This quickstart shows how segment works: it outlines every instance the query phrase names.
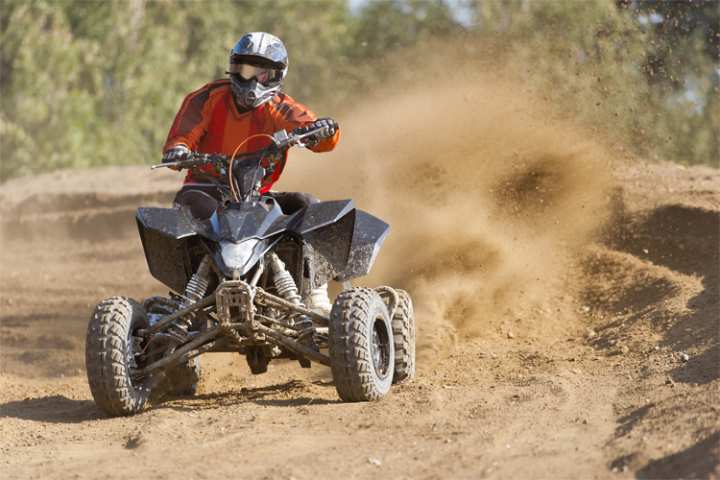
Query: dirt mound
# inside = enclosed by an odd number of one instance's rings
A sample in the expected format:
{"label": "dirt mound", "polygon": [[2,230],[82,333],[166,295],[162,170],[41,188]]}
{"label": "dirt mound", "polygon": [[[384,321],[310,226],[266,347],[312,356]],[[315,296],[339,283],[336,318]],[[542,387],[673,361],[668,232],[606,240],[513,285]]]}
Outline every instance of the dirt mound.
{"label": "dirt mound", "polygon": [[150,173],[149,168],[131,167],[111,167],[104,169],[75,170],[72,175],[66,171],[56,172],[23,179],[15,179],[3,185],[0,191],[0,239],[10,242],[26,241],[36,238],[58,237],[63,239],[86,240],[109,240],[134,232],[133,219],[138,205],[167,205],[172,198],[172,192],[177,189],[177,178],[164,171]]}
{"label": "dirt mound", "polygon": [[717,320],[720,316],[720,219],[718,211],[673,204],[632,213],[623,213],[609,229],[604,242],[607,248],[597,250],[588,257],[585,266],[587,286],[584,292],[584,301],[600,314],[614,317],[614,322],[604,326],[602,332],[594,342],[597,346],[607,347],[638,339],[644,344],[650,338],[656,338],[660,347],[665,346],[691,359],[670,373],[674,382],[707,383],[719,378],[720,343],[717,336]]}
{"label": "dirt mound", "polygon": [[[720,342],[717,323],[720,316],[720,291],[718,266],[720,262],[720,211],[683,204],[663,205],[657,194],[651,208],[645,201],[617,211],[602,240],[603,245],[591,248],[583,263],[584,275],[580,298],[587,309],[588,343],[598,351],[622,360],[617,363],[627,368],[629,382],[621,391],[621,397],[644,399],[639,405],[626,400],[615,404],[620,417],[615,434],[605,447],[614,458],[609,467],[617,471],[635,471],[638,478],[716,478],[719,473],[717,450],[717,395],[712,391],[720,378]],[[716,189],[711,196],[701,197],[693,195],[690,203],[710,205],[720,189]],[[662,443],[671,441],[685,447],[666,456],[667,448]],[[675,188],[682,188],[686,175],[676,179]]]}

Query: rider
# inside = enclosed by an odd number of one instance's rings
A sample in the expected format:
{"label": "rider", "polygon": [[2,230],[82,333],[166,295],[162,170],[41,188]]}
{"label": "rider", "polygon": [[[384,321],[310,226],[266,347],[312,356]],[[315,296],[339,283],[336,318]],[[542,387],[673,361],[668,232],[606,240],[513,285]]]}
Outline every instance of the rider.
{"label": "rider", "polygon": [[[265,32],[251,32],[242,36],[230,52],[228,78],[214,81],[191,93],[186,97],[173,123],[163,150],[163,163],[183,160],[191,151],[231,155],[252,152],[268,146],[269,138],[257,134],[271,134],[279,130],[297,130],[301,133],[320,128],[329,136],[325,138],[309,137],[302,142],[315,152],[331,151],[338,142],[340,134],[337,122],[329,118],[318,119],[308,108],[280,91],[288,68],[288,56],[285,46],[279,38]],[[222,199],[215,180],[219,175],[211,165],[188,171],[183,186],[175,197],[174,205],[191,207],[193,214],[205,218],[210,216]],[[273,196],[287,215],[319,200],[310,194],[295,192],[271,192],[270,188],[280,177],[287,159],[287,151],[270,159],[269,173],[262,181],[261,194]],[[326,285],[311,291],[310,306],[320,310],[330,310]]]}

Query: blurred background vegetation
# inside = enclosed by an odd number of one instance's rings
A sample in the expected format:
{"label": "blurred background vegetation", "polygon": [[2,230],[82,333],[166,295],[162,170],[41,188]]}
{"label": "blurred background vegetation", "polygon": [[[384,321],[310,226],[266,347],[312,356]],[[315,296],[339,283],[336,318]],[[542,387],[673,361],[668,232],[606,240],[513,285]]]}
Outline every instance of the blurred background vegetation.
{"label": "blurred background vegetation", "polygon": [[[470,63],[485,61],[491,44],[495,65],[513,65],[516,76],[586,125],[613,133],[639,154],[689,164],[718,164],[719,153],[720,111],[719,94],[720,10],[716,0],[650,2],[645,0],[232,0],[0,0],[0,180],[46,169],[157,161],[170,123],[185,94],[215,78],[224,77],[228,51],[244,31],[270,31],[284,40],[291,55],[286,90],[299,100],[324,113],[350,110],[363,94],[381,87],[394,73],[448,51]],[[392,66],[381,61],[391,57],[397,59]]]}

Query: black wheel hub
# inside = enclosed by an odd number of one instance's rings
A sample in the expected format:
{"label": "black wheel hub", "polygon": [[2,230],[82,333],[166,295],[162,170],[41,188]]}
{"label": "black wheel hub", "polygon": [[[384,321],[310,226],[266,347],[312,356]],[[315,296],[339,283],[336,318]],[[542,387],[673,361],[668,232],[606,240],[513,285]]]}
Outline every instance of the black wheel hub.
{"label": "black wheel hub", "polygon": [[375,371],[379,377],[384,378],[388,375],[390,368],[390,347],[389,343],[390,339],[385,323],[381,318],[377,318],[373,324],[371,343],[371,355]]}

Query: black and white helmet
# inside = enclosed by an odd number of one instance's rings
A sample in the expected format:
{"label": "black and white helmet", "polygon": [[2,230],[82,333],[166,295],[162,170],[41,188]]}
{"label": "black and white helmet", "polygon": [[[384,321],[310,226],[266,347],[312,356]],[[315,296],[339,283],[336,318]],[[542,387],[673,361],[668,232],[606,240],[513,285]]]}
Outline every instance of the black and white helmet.
{"label": "black and white helmet", "polygon": [[281,40],[273,35],[263,32],[251,32],[242,36],[230,52],[229,67],[228,72],[230,76],[232,90],[236,101],[241,108],[248,109],[253,109],[268,101],[279,92],[288,68],[288,57],[286,49]]}

